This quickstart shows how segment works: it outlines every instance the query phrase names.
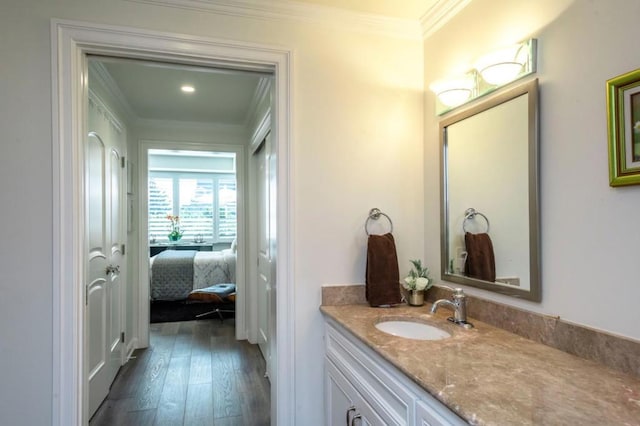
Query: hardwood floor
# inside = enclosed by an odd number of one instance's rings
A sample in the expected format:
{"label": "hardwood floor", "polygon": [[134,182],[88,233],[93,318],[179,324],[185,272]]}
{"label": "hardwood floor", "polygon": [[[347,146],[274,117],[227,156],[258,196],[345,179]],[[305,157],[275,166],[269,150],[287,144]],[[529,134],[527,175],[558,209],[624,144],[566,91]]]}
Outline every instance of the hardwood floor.
{"label": "hardwood floor", "polygon": [[150,324],[150,348],[135,351],[131,360],[122,367],[112,386],[107,398],[90,421],[90,426],[153,426],[203,425],[224,426],[261,426],[270,424],[270,384],[264,376],[265,362],[257,346],[244,341],[235,341],[234,319],[222,321],[212,319],[196,321]]}

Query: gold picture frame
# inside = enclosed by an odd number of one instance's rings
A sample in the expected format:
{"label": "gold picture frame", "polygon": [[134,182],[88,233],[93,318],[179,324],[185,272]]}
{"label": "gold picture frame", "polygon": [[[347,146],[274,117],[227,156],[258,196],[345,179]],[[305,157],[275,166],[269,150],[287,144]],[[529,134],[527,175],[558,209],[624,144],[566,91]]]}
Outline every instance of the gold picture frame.
{"label": "gold picture frame", "polygon": [[610,186],[622,186],[640,184],[640,69],[613,78],[607,81],[607,112],[609,159],[609,180]]}

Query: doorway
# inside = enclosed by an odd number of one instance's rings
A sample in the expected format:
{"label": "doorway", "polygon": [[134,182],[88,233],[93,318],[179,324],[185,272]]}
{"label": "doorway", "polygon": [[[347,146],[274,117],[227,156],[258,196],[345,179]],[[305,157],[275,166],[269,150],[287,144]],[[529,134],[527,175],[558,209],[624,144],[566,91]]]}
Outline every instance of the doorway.
{"label": "doorway", "polygon": [[[141,266],[137,275],[140,282],[150,282],[152,286],[141,286],[138,293],[140,302],[138,307],[141,317],[139,348],[149,346],[148,331],[151,305],[161,306],[163,302],[180,301],[185,298],[189,301],[190,286],[194,291],[220,284],[235,284],[233,303],[236,339],[243,340],[247,338],[246,326],[247,282],[245,275],[247,259],[244,241],[246,240],[245,163],[242,146],[217,145],[167,141],[140,140],[139,145],[140,168],[143,174],[140,186],[141,198],[139,222],[140,226],[140,242],[139,257]],[[191,282],[186,282],[184,289],[177,289],[172,282],[157,282],[151,270],[167,249],[191,251],[194,255]],[[167,215],[177,216],[182,236],[179,242],[169,242],[167,232]],[[195,306],[186,307],[186,316],[180,320],[195,320],[197,315],[210,310]],[[173,165],[166,167],[162,164],[176,154],[180,154],[182,166]],[[217,163],[217,173],[197,171],[198,167],[211,171],[210,163]],[[161,186],[166,192],[162,198],[157,195]],[[189,158],[199,164],[187,165]],[[205,206],[201,202],[204,198],[211,205]],[[168,152],[173,155],[157,155]]]}
{"label": "doorway", "polygon": [[[245,229],[245,209],[258,210],[253,201],[244,197],[247,134],[252,134],[251,123],[261,120],[254,117],[260,109],[256,104],[266,99],[267,114],[270,109],[268,93],[272,76],[268,72],[241,71],[136,59],[89,55],[89,93],[98,93],[107,100],[101,109],[127,118],[130,139],[127,164],[138,171],[138,180],[129,175],[127,197],[138,219],[128,226],[131,270],[123,311],[127,310],[126,343],[129,350],[150,346],[148,318],[158,321],[158,315],[165,321],[177,314],[185,321],[198,319],[197,315],[215,309],[210,303],[195,303],[191,298],[193,292],[221,284],[235,284],[232,303],[226,295],[222,301],[226,310],[235,310],[235,335],[237,339],[247,339],[246,304],[251,302],[246,286],[245,273],[247,239]],[[90,390],[90,418],[97,407],[95,391]],[[170,222],[176,238],[174,242],[168,239]],[[131,326],[131,319],[138,320],[138,334]],[[137,250],[140,254],[137,258],[130,255]],[[266,204],[261,210],[270,211]],[[186,84],[191,90],[183,91]]]}
{"label": "doorway", "polygon": [[[104,99],[99,108],[103,115],[119,117],[128,127],[120,133],[128,136],[126,195],[130,214],[127,227],[129,267],[121,311],[126,312],[122,338],[128,356],[134,349],[149,346],[149,322],[185,321],[200,319],[197,315],[219,308],[211,303],[195,302],[193,293],[216,285],[235,286],[221,301],[222,309],[239,313],[231,322],[237,324],[235,335],[238,339],[246,339],[245,304],[248,292],[245,283],[245,210],[251,203],[240,202],[244,197],[246,133],[245,123],[251,123],[256,99],[270,86],[261,83],[272,78],[268,73],[230,70],[109,56],[89,55],[89,85],[90,97]],[[91,385],[89,393],[90,404],[89,417],[93,415],[97,406],[107,395],[103,388],[100,396]],[[88,327],[88,340],[92,341],[97,328]],[[192,91],[186,93],[179,89],[187,83]],[[89,375],[94,375],[92,362]]]}
{"label": "doorway", "polygon": [[[85,424],[87,420],[85,349],[84,303],[81,284],[86,273],[81,251],[86,241],[84,212],[80,209],[85,192],[85,180],[83,169],[85,154],[83,143],[86,130],[84,112],[87,98],[86,75],[88,54],[104,54],[134,58],[152,59],[206,66],[219,66],[242,70],[271,69],[275,74],[276,87],[274,155],[279,176],[289,176],[289,84],[290,52],[280,49],[194,38],[141,30],[54,20],[52,24],[54,34],[52,46],[54,57],[52,72],[54,83],[54,175],[53,185],[54,201],[54,372],[54,424],[65,425]],[[273,423],[284,424],[294,418],[293,387],[294,375],[286,366],[292,364],[293,332],[290,245],[291,238],[289,224],[289,181],[279,180],[275,185],[278,194],[276,212],[278,252],[276,305],[277,309],[273,333],[276,348],[271,393],[271,418]]]}

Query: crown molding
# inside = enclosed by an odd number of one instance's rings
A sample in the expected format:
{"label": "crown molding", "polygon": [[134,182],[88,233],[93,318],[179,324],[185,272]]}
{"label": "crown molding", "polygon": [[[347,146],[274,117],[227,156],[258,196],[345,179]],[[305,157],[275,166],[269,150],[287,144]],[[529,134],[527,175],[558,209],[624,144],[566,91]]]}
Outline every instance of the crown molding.
{"label": "crown molding", "polygon": [[424,40],[429,37],[442,27],[457,14],[469,4],[473,0],[437,0],[420,19],[420,23],[422,30],[422,36]]}
{"label": "crown molding", "polygon": [[161,129],[170,129],[174,130],[183,128],[196,129],[204,131],[216,132],[220,134],[229,135],[236,135],[243,136],[248,133],[247,127],[242,124],[232,124],[217,122],[182,121],[178,120],[174,120],[141,118],[136,118],[135,123],[138,129],[152,128]]}
{"label": "crown molding", "polygon": [[100,97],[100,96],[91,89],[88,89],[88,100],[89,106],[93,106],[99,115],[109,123],[118,133],[122,133],[124,127],[113,111],[112,111]]}
{"label": "crown molding", "polygon": [[250,105],[245,117],[244,122],[245,127],[249,127],[253,121],[257,121],[259,117],[255,117],[258,112],[258,107],[265,102],[270,93],[271,85],[271,77],[262,77],[259,81],[254,92]]}
{"label": "crown molding", "polygon": [[354,12],[343,9],[300,2],[292,0],[271,0],[267,2],[259,0],[126,0],[131,2],[157,5],[184,9],[201,11],[225,15],[266,20],[280,20],[285,19],[333,26],[351,30],[408,39],[420,40],[422,38],[420,24],[418,20],[394,18],[380,15]]}
{"label": "crown molding", "polygon": [[138,117],[134,110],[117,84],[104,65],[104,64],[98,61],[89,61],[89,67],[93,72],[96,78],[115,99],[118,104],[118,107],[125,113],[127,117],[131,117],[134,121]]}

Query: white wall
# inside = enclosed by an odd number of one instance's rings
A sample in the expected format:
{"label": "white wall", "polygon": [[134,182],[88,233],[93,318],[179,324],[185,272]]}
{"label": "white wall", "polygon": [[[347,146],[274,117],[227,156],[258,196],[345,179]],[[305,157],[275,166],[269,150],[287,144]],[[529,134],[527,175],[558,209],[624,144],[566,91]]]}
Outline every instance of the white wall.
{"label": "white wall", "polygon": [[[612,189],[608,184],[605,81],[611,78],[638,68],[637,44],[640,34],[637,18],[640,14],[640,3],[635,0],[599,1],[571,0],[474,0],[464,11],[425,43],[425,84],[470,64],[479,55],[504,44],[532,37],[539,39],[540,122],[541,128],[540,140],[541,160],[540,170],[542,269],[542,304],[521,301],[470,288],[469,293],[534,311],[559,316],[566,320],[640,340],[637,303],[640,298],[640,283],[636,272],[638,261],[640,186]],[[438,142],[437,119],[434,112],[434,95],[428,92],[425,97],[425,179],[426,217],[437,218],[439,201]],[[425,247],[427,258],[437,259],[440,255],[438,222],[427,220]]]}
{"label": "white wall", "polygon": [[[293,49],[292,174],[294,253],[296,410],[307,418],[322,419],[322,318],[318,310],[322,283],[363,283],[365,238],[363,226],[369,208],[379,207],[393,218],[402,273],[408,270],[408,259],[423,256],[422,125],[422,43],[344,31],[333,26],[239,18],[128,2],[99,2],[11,0],[3,2],[0,18],[0,52],[2,56],[0,87],[0,127],[3,134],[0,188],[5,203],[2,209],[5,246],[0,261],[3,294],[0,310],[0,351],[1,357],[0,424],[50,425],[52,417],[52,308],[51,83],[50,18],[64,18],[284,46]],[[139,131],[139,138],[153,138],[152,134]],[[436,257],[427,264],[436,267]]]}

